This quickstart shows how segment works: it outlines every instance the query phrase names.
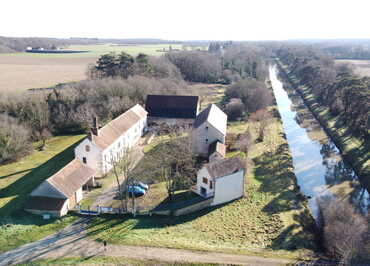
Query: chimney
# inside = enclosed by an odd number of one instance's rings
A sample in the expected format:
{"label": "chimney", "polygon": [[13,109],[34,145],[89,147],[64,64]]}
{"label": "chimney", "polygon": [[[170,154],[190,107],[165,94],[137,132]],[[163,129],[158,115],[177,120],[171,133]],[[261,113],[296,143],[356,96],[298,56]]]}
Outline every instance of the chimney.
{"label": "chimney", "polygon": [[93,119],[93,127],[91,129],[91,133],[96,136],[100,135],[99,134],[99,129],[98,120],[97,116],[94,116]]}

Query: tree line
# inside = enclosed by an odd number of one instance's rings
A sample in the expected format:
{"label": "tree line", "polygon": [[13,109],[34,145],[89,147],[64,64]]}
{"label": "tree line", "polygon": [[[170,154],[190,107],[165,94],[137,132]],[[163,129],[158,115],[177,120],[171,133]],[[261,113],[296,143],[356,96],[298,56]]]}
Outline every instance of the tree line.
{"label": "tree line", "polygon": [[277,54],[284,64],[288,65],[289,69],[300,79],[301,83],[309,87],[316,98],[317,102],[322,105],[327,106],[332,114],[336,116],[340,116],[340,120],[344,122],[352,132],[357,135],[365,141],[369,139],[370,117],[370,77],[361,78],[353,75],[351,68],[346,65],[335,65],[333,59],[327,55],[321,50],[306,46],[287,46],[278,50]]}

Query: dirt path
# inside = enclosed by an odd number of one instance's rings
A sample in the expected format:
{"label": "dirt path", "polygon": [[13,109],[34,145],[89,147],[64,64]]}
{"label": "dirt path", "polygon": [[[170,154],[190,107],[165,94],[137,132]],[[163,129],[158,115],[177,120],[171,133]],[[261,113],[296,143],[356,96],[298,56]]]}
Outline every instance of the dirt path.
{"label": "dirt path", "polygon": [[105,256],[139,259],[152,259],[167,262],[172,262],[179,261],[188,262],[229,264],[246,265],[286,265],[290,260],[241,255],[236,255],[212,252],[201,252],[185,250],[163,248],[132,246],[109,245],[106,252],[101,243],[89,239],[86,235],[86,228],[90,218],[83,218],[57,233],[35,242],[27,244],[5,253],[0,254],[0,266],[12,265],[24,262],[46,258],[78,257]]}

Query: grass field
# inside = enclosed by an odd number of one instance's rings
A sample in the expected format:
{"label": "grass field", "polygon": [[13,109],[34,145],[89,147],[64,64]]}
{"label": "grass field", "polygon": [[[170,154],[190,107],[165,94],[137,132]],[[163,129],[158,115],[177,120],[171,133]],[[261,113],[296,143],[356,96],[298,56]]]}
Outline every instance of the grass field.
{"label": "grass field", "polygon": [[[23,92],[28,89],[49,87],[61,83],[77,81],[86,79],[86,73],[89,64],[95,63],[99,56],[111,52],[119,52],[124,51],[135,56],[139,53],[145,53],[151,55],[160,55],[164,53],[156,51],[164,48],[168,50],[169,45],[165,44],[157,45],[141,45],[113,46],[109,44],[95,45],[71,46],[68,49],[79,50],[87,50],[87,53],[65,54],[47,54],[25,53],[0,54],[0,93],[5,92]],[[170,45],[174,48],[181,48],[181,45]]]}
{"label": "grass field", "polygon": [[370,76],[370,60],[351,60],[342,59],[338,60],[334,60],[336,64],[347,63],[353,64],[355,68],[354,70],[355,74],[359,75],[360,76]]}
{"label": "grass field", "polygon": [[[298,192],[290,154],[287,145],[280,120],[276,116],[269,125],[269,132],[264,141],[254,145],[248,155],[249,162],[246,189],[246,197],[225,205],[207,209],[196,213],[178,217],[142,216],[134,218],[113,218],[109,216],[98,217],[93,220],[88,231],[91,238],[100,241],[106,240],[111,243],[118,244],[154,246],[200,250],[206,250],[248,254],[258,254],[266,256],[300,257],[315,249],[313,235],[310,230],[313,221],[306,206],[306,202]],[[254,125],[238,122],[229,124],[228,131],[238,133]],[[221,97],[214,96],[214,100],[220,100]],[[215,90],[215,95],[219,95],[220,91]]]}
{"label": "grass field", "polygon": [[48,221],[44,221],[41,217],[28,214],[22,210],[30,192],[39,185],[42,181],[50,176],[57,171],[74,158],[74,154],[73,149],[75,144],[79,142],[84,136],[80,135],[77,136],[64,136],[54,137],[48,140],[45,151],[37,151],[17,162],[0,166],[0,252],[11,249],[22,244],[34,241],[61,229],[75,219],[75,217],[68,216],[62,219]]}

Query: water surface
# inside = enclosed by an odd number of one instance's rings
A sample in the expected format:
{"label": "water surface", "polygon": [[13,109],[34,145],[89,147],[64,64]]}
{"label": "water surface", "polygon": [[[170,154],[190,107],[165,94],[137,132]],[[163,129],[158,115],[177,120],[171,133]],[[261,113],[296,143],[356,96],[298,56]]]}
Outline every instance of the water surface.
{"label": "water surface", "polygon": [[294,170],[297,177],[298,184],[302,192],[309,197],[309,205],[314,216],[317,210],[316,201],[318,197],[327,196],[338,197],[342,199],[347,199],[362,211],[367,212],[370,205],[370,199],[369,194],[365,188],[361,185],[358,178],[352,168],[346,164],[337,148],[305,105],[302,100],[287,83],[282,83],[281,79],[278,75],[278,70],[276,66],[270,66],[270,78],[283,124],[289,146],[293,159]]}

